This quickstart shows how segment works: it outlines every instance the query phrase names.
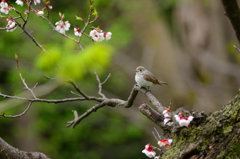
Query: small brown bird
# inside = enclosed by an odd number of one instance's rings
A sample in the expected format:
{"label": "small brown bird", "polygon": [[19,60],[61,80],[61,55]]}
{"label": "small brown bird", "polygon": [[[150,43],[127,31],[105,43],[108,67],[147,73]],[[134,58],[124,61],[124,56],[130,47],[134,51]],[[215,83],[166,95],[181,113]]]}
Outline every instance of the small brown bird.
{"label": "small brown bird", "polygon": [[168,85],[166,84],[168,83],[159,80],[149,71],[142,66],[138,66],[135,71],[136,72],[135,79],[135,80],[139,86],[140,85],[142,87],[148,87],[149,90],[149,87],[157,84],[161,85],[164,84]]}

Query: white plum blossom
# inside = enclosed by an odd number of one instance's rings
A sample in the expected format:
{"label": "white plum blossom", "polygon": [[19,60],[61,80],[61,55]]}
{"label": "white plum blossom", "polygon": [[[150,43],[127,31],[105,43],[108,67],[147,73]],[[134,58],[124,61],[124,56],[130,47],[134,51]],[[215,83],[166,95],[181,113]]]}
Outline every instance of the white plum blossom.
{"label": "white plum blossom", "polygon": [[179,122],[181,118],[181,116],[180,115],[176,115],[174,116],[176,121]]}
{"label": "white plum blossom", "polygon": [[1,9],[0,10],[2,13],[8,14],[9,10],[8,4],[4,1],[6,0],[2,0],[0,4]]}
{"label": "white plum blossom", "polygon": [[79,28],[74,27],[74,35],[77,36],[82,36],[82,34]]}
{"label": "white plum blossom", "polygon": [[158,144],[161,148],[162,147],[168,148],[169,147],[173,140],[171,139],[167,139],[161,140],[161,138],[158,142]]}
{"label": "white plum blossom", "polygon": [[100,29],[94,29],[90,31],[90,37],[95,41],[100,42],[104,40],[106,37],[106,40],[112,39],[111,38],[112,33],[110,32],[104,32]]}
{"label": "white plum blossom", "polygon": [[59,21],[54,24],[57,25],[56,28],[56,30],[63,34],[65,34],[65,31],[68,31],[70,26],[70,23],[67,21],[64,22],[64,24],[62,20]]}
{"label": "white plum blossom", "polygon": [[165,118],[164,121],[164,125],[172,126],[173,122],[170,121],[170,118]]}
{"label": "white plum blossom", "polygon": [[112,33],[110,32],[108,32],[104,34],[106,38],[106,40],[110,40],[111,38]]}
{"label": "white plum blossom", "polygon": [[165,118],[170,118],[170,115],[168,114],[171,114],[170,109],[167,109],[163,111],[163,114]]}
{"label": "white plum blossom", "polygon": [[190,124],[190,122],[195,118],[192,116],[184,117],[183,113],[179,113],[179,115],[176,115],[174,116],[176,121],[178,122],[180,126],[184,126],[188,127]]}
{"label": "white plum blossom", "polygon": [[21,6],[23,6],[23,1],[21,0],[17,0],[16,3]]}
{"label": "white plum blossom", "polygon": [[6,29],[7,27],[6,31],[8,32],[11,32],[15,30],[17,26],[14,20],[12,19],[7,19],[8,25],[7,23]]}
{"label": "white plum blossom", "polygon": [[188,127],[190,123],[193,119],[195,117],[192,116],[188,116],[190,117],[185,117],[182,119],[180,119],[179,124],[180,126],[184,126]]}
{"label": "white plum blossom", "polygon": [[96,40],[94,41],[100,42],[104,40],[105,38],[104,37],[104,33],[100,33],[96,36],[95,34]]}
{"label": "white plum blossom", "polygon": [[90,33],[90,38],[91,36],[93,40],[99,42],[103,41],[105,39],[104,36],[104,32],[103,34],[102,30],[98,29],[100,30],[98,31],[94,29],[95,30],[91,30]]}
{"label": "white plum blossom", "polygon": [[145,149],[141,152],[143,153],[150,158],[155,157],[156,153],[157,152],[153,151],[153,147],[149,144],[147,144],[146,146],[145,144]]}
{"label": "white plum blossom", "polygon": [[97,34],[99,33],[95,30],[91,30],[90,33],[90,35],[92,38],[95,37],[96,33]]}
{"label": "white plum blossom", "polygon": [[37,5],[39,3],[40,5],[41,1],[42,0],[34,0],[34,4]]}
{"label": "white plum blossom", "polygon": [[44,11],[37,10],[36,13],[38,16],[45,14],[44,13]]}

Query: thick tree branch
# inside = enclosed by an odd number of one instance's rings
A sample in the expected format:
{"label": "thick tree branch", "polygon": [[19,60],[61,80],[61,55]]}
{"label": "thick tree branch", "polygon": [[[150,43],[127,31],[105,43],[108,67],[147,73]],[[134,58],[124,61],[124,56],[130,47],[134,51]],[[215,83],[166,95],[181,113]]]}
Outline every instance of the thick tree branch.
{"label": "thick tree branch", "polygon": [[164,120],[164,116],[161,114],[160,114],[156,111],[146,104],[145,103],[141,105],[140,105],[138,109],[139,109],[140,113],[141,112],[151,120],[161,127],[161,128],[165,129],[165,126],[163,122]]}
{"label": "thick tree branch", "polygon": [[49,159],[46,155],[40,152],[29,152],[20,150],[10,145],[1,138],[0,139],[0,158],[3,159]]}
{"label": "thick tree branch", "polygon": [[[152,91],[147,90],[147,89],[143,87],[139,89],[138,89],[141,93],[145,94],[148,99],[154,106],[159,113],[161,113],[165,110],[163,106],[162,105],[158,100],[151,92]],[[136,88],[138,86],[139,87],[137,84]]]}

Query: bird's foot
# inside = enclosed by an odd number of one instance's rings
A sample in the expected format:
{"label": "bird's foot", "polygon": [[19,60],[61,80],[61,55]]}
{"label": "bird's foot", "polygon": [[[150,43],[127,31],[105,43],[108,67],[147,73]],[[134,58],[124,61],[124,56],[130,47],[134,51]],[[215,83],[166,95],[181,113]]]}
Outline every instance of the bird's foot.
{"label": "bird's foot", "polygon": [[148,86],[147,88],[145,87],[140,87],[142,88],[146,90],[146,91],[144,94],[148,93],[147,92],[151,92]]}

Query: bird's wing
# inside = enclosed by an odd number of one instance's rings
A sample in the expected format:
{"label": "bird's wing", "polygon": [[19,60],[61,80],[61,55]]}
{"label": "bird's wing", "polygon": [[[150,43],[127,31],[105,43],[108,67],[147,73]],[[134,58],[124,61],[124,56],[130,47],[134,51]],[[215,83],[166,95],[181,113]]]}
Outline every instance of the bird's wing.
{"label": "bird's wing", "polygon": [[144,79],[147,81],[151,81],[152,83],[161,85],[162,84],[158,82],[160,81],[152,74],[151,75],[143,74]]}

